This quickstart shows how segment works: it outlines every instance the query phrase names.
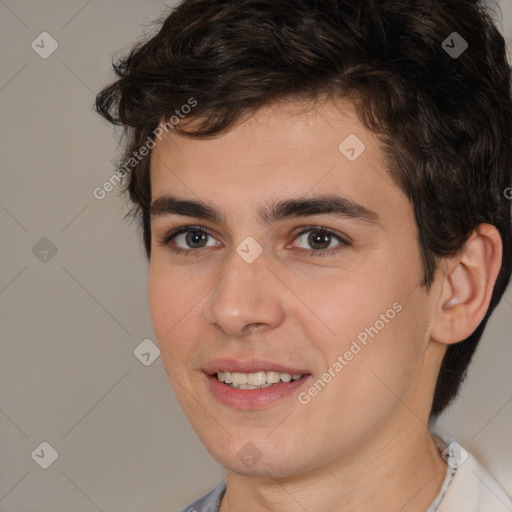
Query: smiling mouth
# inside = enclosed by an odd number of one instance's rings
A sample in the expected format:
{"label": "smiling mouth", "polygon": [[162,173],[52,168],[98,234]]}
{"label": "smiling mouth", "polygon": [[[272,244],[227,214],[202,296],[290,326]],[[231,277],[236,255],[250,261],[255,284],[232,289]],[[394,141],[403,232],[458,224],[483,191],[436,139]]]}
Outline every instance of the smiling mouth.
{"label": "smiling mouth", "polygon": [[232,388],[239,389],[252,390],[265,388],[280,384],[299,380],[306,376],[306,374],[300,374],[292,375],[284,373],[269,371],[270,372],[259,371],[261,372],[250,373],[228,372],[219,372],[214,376],[221,382]]}

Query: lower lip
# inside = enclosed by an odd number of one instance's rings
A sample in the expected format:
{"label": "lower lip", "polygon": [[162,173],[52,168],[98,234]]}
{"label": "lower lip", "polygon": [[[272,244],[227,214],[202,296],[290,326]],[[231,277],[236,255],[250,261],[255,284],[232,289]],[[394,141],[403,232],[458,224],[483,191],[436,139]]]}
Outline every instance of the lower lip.
{"label": "lower lip", "polygon": [[248,410],[263,409],[275,402],[293,394],[296,389],[305,384],[312,375],[305,376],[298,380],[286,383],[282,381],[266,388],[261,388],[250,390],[233,388],[219,381],[215,375],[211,376],[205,374],[208,381],[209,388],[214,397],[224,404],[233,408]]}

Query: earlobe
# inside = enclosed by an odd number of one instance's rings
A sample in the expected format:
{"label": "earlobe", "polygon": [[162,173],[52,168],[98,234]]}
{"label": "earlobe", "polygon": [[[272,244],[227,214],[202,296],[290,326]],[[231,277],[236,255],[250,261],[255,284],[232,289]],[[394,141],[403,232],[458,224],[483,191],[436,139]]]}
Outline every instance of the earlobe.
{"label": "earlobe", "polygon": [[474,332],[484,317],[488,309],[495,283],[501,267],[502,249],[502,242],[500,234],[494,226],[487,224],[481,224],[475,229],[459,254],[448,261],[449,269],[443,277],[442,288],[436,308],[431,328],[431,339],[446,344],[452,344],[464,340]]}

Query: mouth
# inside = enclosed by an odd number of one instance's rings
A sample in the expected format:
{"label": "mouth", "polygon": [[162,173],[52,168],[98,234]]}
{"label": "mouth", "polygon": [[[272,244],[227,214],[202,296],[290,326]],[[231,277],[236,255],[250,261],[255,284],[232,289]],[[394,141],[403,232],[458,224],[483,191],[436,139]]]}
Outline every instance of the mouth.
{"label": "mouth", "polygon": [[292,375],[275,371],[261,371],[253,373],[244,373],[236,372],[222,371],[215,374],[215,377],[221,382],[232,388],[250,390],[261,389],[273,386],[282,383],[288,383],[292,381],[297,381],[305,377],[305,374],[296,374]]}
{"label": "mouth", "polygon": [[257,360],[245,361],[234,359],[217,359],[202,369],[207,379],[207,387],[212,395],[223,404],[234,408],[244,410],[265,409],[275,402],[295,394],[312,376],[311,372],[303,368],[296,368],[267,361]]}

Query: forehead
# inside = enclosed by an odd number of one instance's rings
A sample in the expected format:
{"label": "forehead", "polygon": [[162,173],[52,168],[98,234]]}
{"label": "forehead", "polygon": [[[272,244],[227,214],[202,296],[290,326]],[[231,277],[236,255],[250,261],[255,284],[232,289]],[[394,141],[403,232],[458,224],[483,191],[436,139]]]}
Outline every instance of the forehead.
{"label": "forehead", "polygon": [[398,199],[407,202],[386,171],[385,157],[379,140],[361,124],[351,104],[343,100],[329,100],[317,104],[288,102],[264,107],[233,127],[229,132],[213,137],[200,139],[180,136],[171,132],[158,141],[151,155],[151,180],[153,201],[166,194],[191,199],[203,198],[220,205],[220,209],[227,210],[249,204],[260,207],[268,198],[282,199],[318,194],[338,194],[353,200],[373,210],[377,202],[385,208]]}
{"label": "forehead", "polygon": [[[360,123],[350,102],[341,100],[323,100],[313,102],[302,102],[283,101],[265,106],[250,114],[244,114],[229,130],[224,133],[200,139],[178,135],[174,132],[164,133],[161,141],[157,141],[157,146],[153,151],[153,157],[158,157],[163,151],[172,149],[174,156],[179,158],[195,156],[198,160],[205,154],[201,152],[197,154],[196,149],[201,146],[204,150],[216,151],[229,146],[230,152],[222,155],[223,161],[233,160],[242,171],[244,169],[236,159],[242,151],[251,158],[251,162],[291,162],[300,159],[307,154],[314,153],[316,158],[330,148],[331,155],[338,156],[338,145],[344,132],[356,131],[362,139],[372,136]],[[192,130],[198,125],[198,121],[184,119],[185,127]],[[263,147],[265,152],[259,152]]]}

